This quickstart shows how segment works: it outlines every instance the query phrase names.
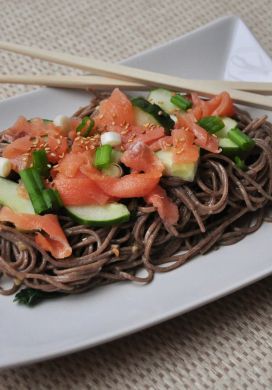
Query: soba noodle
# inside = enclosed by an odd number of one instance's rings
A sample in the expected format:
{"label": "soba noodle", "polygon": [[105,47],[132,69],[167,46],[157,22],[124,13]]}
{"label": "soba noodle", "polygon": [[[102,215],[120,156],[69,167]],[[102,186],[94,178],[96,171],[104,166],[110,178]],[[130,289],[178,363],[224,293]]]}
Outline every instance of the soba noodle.
{"label": "soba noodle", "polygon": [[[247,160],[248,171],[240,170],[231,159],[221,154],[207,153],[201,156],[197,174],[193,183],[187,182],[175,177],[163,177],[160,183],[172,200],[178,205],[180,217],[177,226],[165,226],[154,208],[145,204],[144,199],[133,199],[126,202],[133,216],[129,222],[110,227],[96,228],[79,225],[66,215],[59,215],[61,224],[73,250],[72,257],[57,261],[35,243],[33,234],[20,232],[9,224],[0,224],[0,283],[3,275],[8,276],[14,284],[9,288],[0,287],[0,293],[6,295],[15,293],[22,285],[28,287],[49,292],[78,293],[108,283],[127,280],[144,283],[151,282],[156,272],[165,272],[175,269],[196,256],[222,246],[235,244],[246,236],[256,231],[265,220],[270,221],[269,208],[272,197],[272,125],[266,121],[266,116],[252,121],[249,113],[236,109],[236,118],[239,128],[256,140],[256,146]],[[76,115],[80,117],[92,114],[96,103],[77,111]],[[0,155],[9,141],[4,132],[0,137]]]}

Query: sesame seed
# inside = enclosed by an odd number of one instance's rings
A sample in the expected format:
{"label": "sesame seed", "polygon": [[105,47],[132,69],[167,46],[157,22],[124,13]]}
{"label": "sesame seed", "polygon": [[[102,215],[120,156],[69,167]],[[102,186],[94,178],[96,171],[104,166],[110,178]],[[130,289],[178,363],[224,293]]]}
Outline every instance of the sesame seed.
{"label": "sesame seed", "polygon": [[122,135],[124,135],[128,133],[129,131],[129,129],[126,129],[122,131],[121,134]]}

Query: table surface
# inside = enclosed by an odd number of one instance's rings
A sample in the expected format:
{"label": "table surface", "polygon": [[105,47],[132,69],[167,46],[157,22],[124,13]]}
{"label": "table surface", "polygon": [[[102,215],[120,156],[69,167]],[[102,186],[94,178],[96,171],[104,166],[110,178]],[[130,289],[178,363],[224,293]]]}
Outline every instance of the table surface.
{"label": "table surface", "polygon": [[[264,280],[209,305],[144,331],[86,351],[26,367],[5,370],[0,373],[0,390],[16,389],[136,389],[272,389],[272,276]],[[57,49],[80,55],[90,55],[109,61],[117,61],[190,31],[221,16],[234,14],[240,16],[251,29],[267,52],[272,56],[272,37],[271,30],[272,0],[182,0],[140,0],[136,1],[116,0],[8,0],[0,0],[0,25],[1,39],[51,49]],[[75,73],[75,70],[8,53],[0,52],[1,73]],[[34,87],[3,85],[0,89],[0,100],[29,91]]]}

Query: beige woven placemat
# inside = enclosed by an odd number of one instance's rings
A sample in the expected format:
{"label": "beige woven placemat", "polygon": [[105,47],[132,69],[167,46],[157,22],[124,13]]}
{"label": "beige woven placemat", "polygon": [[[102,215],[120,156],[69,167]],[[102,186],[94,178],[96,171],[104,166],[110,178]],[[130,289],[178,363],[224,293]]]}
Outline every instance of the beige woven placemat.
{"label": "beige woven placemat", "polygon": [[[142,332],[87,351],[28,367],[5,370],[0,373],[0,390],[97,389],[255,389],[272,389],[272,278],[270,277],[250,287],[193,312]],[[156,44],[163,42],[192,30],[222,15],[231,14],[240,15],[253,31],[268,53],[272,56],[272,39],[271,30],[272,0],[209,0],[140,0],[136,1],[98,0],[0,0],[0,38],[83,55],[91,54],[98,58],[113,61],[119,60]],[[76,71],[11,54],[0,52],[1,73],[18,72],[49,73],[61,71],[69,74]],[[32,87],[12,86],[0,86],[0,99],[27,91]]]}

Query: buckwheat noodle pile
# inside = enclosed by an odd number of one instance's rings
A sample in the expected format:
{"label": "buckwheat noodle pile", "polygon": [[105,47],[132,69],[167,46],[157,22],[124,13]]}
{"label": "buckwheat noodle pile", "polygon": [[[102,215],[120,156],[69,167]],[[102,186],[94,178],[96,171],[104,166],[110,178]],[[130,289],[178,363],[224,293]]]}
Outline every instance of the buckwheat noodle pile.
{"label": "buckwheat noodle pile", "polygon": [[[215,248],[234,244],[259,228],[264,221],[272,221],[269,215],[269,208],[272,197],[272,125],[266,121],[266,116],[253,120],[247,112],[236,109],[236,118],[239,128],[255,140],[256,146],[246,161],[249,168],[246,172],[240,170],[227,156],[205,153],[201,158],[194,183],[184,182],[176,177],[165,177],[161,179],[161,184],[166,190],[171,199],[178,205],[180,216],[179,223],[174,227],[165,226],[154,208],[146,205],[142,199],[134,199],[126,202],[132,213],[131,221],[117,226],[102,228],[95,228],[79,225],[63,214],[59,217],[66,235],[73,249],[73,255],[69,259],[57,260],[37,246],[31,233],[21,233],[9,224],[0,224],[0,278],[7,275],[13,283],[12,287],[0,287],[0,293],[6,295],[15,293],[22,285],[49,292],[78,293],[108,283],[127,280],[146,283],[151,282],[155,272],[165,272],[175,269],[194,257]],[[95,103],[78,111],[75,115],[81,117],[93,114]],[[4,132],[0,137],[0,155],[9,141]]]}

